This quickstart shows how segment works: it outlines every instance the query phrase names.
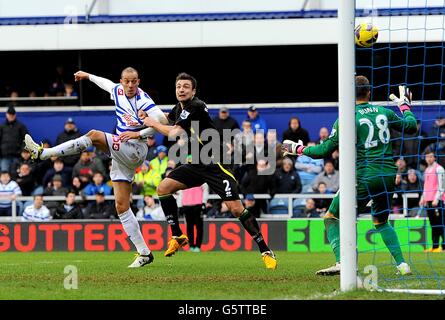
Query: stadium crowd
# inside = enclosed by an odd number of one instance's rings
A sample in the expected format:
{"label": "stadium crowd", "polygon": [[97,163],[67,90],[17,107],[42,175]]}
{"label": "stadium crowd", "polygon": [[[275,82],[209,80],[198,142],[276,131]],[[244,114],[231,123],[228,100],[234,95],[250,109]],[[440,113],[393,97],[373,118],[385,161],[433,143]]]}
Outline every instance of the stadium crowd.
{"label": "stadium crowd", "polygon": [[[91,147],[77,156],[31,161],[29,152],[23,148],[23,138],[28,131],[18,118],[14,106],[8,106],[5,122],[0,127],[0,216],[11,216],[13,199],[19,196],[35,196],[33,201],[16,201],[18,214],[25,220],[72,219],[116,219],[116,213],[112,202],[104,197],[113,194],[109,173],[111,162],[107,155]],[[224,129],[241,129],[238,134],[224,142],[231,153],[236,148],[242,148],[243,163],[235,166],[234,170],[245,204],[256,217],[274,213],[288,214],[288,198],[273,197],[278,194],[314,194],[305,199],[295,199],[292,204],[294,218],[322,217],[329,207],[331,198],[318,198],[316,195],[335,194],[339,188],[339,152],[335,151],[328,158],[315,160],[306,156],[282,158],[280,142],[275,132],[268,132],[267,121],[255,106],[251,106],[240,126],[227,108],[221,108],[213,121],[221,134]],[[423,187],[423,173],[428,168],[423,155],[433,152],[438,164],[444,166],[445,118],[438,116],[430,133],[422,132],[419,121],[419,132],[414,135],[398,135],[392,132],[395,163],[398,169],[396,180],[397,191],[392,203],[394,213],[402,213],[402,193],[417,193],[417,198],[408,198],[409,216],[420,215],[419,204]],[[164,216],[156,198],[156,188],[160,182],[177,164],[168,158],[169,144],[165,139],[163,145],[157,145],[155,137],[150,135],[146,142],[149,148],[146,160],[137,170],[133,185],[133,195],[143,195],[143,199],[133,201],[133,210],[141,220],[163,220]],[[319,129],[319,136],[313,139],[297,117],[291,117],[281,140],[303,141],[305,145],[320,144],[329,137],[329,130],[324,127]],[[231,217],[230,211],[218,200],[207,200],[206,193],[210,191],[204,191],[201,209],[205,216],[211,218]],[[82,136],[72,118],[68,118],[54,144],[59,144]],[[275,168],[271,168],[266,158],[268,150],[276,150]],[[64,196],[66,201],[44,201],[44,196]],[[271,200],[255,199],[255,194],[270,194]],[[261,171],[273,169],[274,174],[262,175]],[[52,145],[50,141],[42,141],[46,148]],[[95,201],[86,200],[85,196],[95,196]],[[183,206],[180,194],[177,203]],[[81,196],[82,201],[76,201],[76,196]]]}

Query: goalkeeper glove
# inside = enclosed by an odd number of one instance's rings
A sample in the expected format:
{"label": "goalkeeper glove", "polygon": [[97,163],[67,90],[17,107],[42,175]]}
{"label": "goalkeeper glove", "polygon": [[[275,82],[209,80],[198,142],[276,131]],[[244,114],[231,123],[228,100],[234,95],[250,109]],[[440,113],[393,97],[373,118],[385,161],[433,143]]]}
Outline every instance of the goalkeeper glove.
{"label": "goalkeeper glove", "polygon": [[392,101],[398,104],[399,110],[403,113],[410,110],[412,99],[412,94],[409,89],[405,86],[399,86],[399,91],[400,97],[398,97],[394,94],[391,94],[389,97]]}
{"label": "goalkeeper glove", "polygon": [[281,148],[283,152],[283,156],[290,155],[295,155],[300,156],[303,154],[303,150],[306,148],[303,144],[301,140],[298,140],[298,142],[296,142],[289,140],[284,140]]}

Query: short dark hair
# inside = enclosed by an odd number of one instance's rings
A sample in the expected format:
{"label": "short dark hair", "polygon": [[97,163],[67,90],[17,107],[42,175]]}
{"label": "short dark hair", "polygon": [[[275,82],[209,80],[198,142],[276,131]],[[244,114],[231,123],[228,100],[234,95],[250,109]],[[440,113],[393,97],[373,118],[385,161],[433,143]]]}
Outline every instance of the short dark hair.
{"label": "short dark hair", "polygon": [[370,83],[368,79],[364,76],[360,75],[358,77],[357,75],[355,79],[356,93],[356,99],[368,99],[368,95],[371,89]]}
{"label": "short dark hair", "polygon": [[68,190],[65,194],[65,198],[66,197],[70,194],[72,194],[76,195],[76,192],[72,189]]}
{"label": "short dark hair", "polygon": [[184,72],[178,74],[175,81],[175,85],[180,80],[190,80],[192,84],[192,89],[196,89],[197,87],[197,80],[192,76],[191,75]]}
{"label": "short dark hair", "polygon": [[436,157],[436,154],[434,149],[433,148],[429,148],[431,149],[427,149],[425,152],[425,155],[432,154],[433,154],[434,157]]}
{"label": "short dark hair", "polygon": [[35,194],[33,197],[34,200],[36,198],[39,197],[43,198],[45,196],[41,193],[37,193],[39,194]]}
{"label": "short dark hair", "polygon": [[138,78],[139,76],[138,72],[135,68],[131,67],[126,67],[128,68],[123,69],[121,73],[121,78],[122,78],[124,73],[136,73]]}

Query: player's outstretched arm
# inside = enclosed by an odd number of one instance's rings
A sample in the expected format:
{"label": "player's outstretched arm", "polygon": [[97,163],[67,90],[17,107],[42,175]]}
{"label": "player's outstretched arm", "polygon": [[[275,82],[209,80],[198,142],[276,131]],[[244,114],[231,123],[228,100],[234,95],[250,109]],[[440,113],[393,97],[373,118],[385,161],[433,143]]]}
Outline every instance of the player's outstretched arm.
{"label": "player's outstretched arm", "polygon": [[77,71],[74,75],[76,83],[78,81],[89,79],[87,80],[89,80],[104,90],[112,94],[112,90],[117,85],[110,80],[102,77],[99,77],[92,74],[82,71]]}

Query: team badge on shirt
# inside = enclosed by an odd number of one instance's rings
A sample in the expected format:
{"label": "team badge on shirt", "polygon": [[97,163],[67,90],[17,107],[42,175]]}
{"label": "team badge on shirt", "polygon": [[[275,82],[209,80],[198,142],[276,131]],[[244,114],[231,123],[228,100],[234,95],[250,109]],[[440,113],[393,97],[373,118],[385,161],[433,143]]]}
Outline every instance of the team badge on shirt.
{"label": "team badge on shirt", "polygon": [[185,110],[183,110],[180,115],[180,118],[184,120],[187,119],[187,118],[190,114],[191,113]]}

